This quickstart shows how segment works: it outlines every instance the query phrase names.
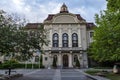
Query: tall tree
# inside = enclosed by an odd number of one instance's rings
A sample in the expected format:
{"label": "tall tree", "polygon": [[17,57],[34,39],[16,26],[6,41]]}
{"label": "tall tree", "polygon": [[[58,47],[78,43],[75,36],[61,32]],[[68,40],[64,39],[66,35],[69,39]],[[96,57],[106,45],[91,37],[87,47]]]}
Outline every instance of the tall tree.
{"label": "tall tree", "polygon": [[[41,48],[43,45],[47,45],[48,44],[46,38],[46,31],[44,30],[44,26],[42,25],[40,25],[36,31],[31,31],[33,32],[31,33],[35,35],[31,35],[28,33],[29,32],[25,30],[25,26],[22,24],[20,18],[19,20],[17,16],[17,19],[15,16],[7,15],[4,11],[0,10],[0,54],[3,55],[9,55],[17,59],[19,59],[15,57],[21,56],[23,61],[24,60],[25,60],[33,56],[33,51],[35,51],[37,49],[41,50]],[[23,21],[25,20],[22,20],[22,22]]]}
{"label": "tall tree", "polygon": [[120,59],[120,7],[119,3],[120,5],[120,0],[107,0],[107,9],[105,11],[101,12],[101,14],[100,15],[96,14],[96,19],[95,17],[96,21],[97,27],[96,27],[94,35],[94,41],[91,45],[90,50],[91,55],[93,58],[94,59],[100,62],[111,61],[119,61]]}
{"label": "tall tree", "polygon": [[3,53],[5,54],[10,53],[14,51],[14,48],[12,48],[16,45],[15,44],[13,39],[15,31],[17,31],[17,28],[15,27],[16,25],[13,20],[11,16],[7,15],[6,14],[3,10],[0,10],[0,54],[4,54]]}

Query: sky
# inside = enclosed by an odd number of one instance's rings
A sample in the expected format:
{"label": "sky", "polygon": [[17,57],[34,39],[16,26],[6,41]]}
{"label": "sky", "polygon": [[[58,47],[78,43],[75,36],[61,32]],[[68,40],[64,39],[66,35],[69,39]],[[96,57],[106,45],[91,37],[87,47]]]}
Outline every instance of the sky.
{"label": "sky", "polygon": [[0,0],[0,10],[4,10],[6,12],[10,14],[12,13],[17,14],[22,17],[23,17],[27,18],[25,19],[32,23],[40,22],[40,23],[44,21],[47,18],[48,14],[55,14],[59,13],[60,9],[60,8],[64,2],[67,5],[69,12],[75,14],[79,14],[85,19],[86,19],[87,22],[95,22],[94,18],[96,13],[99,14],[100,12],[101,11],[106,9],[106,0]]}

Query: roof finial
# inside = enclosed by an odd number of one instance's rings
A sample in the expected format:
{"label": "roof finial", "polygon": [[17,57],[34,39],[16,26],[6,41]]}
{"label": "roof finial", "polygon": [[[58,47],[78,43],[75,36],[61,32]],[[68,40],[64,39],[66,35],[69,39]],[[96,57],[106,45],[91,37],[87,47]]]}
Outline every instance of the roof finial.
{"label": "roof finial", "polygon": [[61,5],[60,13],[68,13],[69,12],[67,7],[65,3],[63,3],[62,7]]}

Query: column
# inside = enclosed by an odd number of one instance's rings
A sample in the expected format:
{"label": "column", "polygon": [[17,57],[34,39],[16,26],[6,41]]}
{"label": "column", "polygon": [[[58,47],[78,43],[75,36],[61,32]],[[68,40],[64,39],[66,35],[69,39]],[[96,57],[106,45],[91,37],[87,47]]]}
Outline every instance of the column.
{"label": "column", "polygon": [[61,68],[62,67],[61,60],[62,62],[61,58],[62,59],[61,57],[61,53],[59,53],[58,60],[58,68]]}
{"label": "column", "polygon": [[62,47],[62,29],[60,24],[59,27],[60,25],[59,32],[59,47]]}
{"label": "column", "polygon": [[50,39],[49,47],[52,47],[52,28],[50,28],[49,32],[50,30],[50,34],[49,41]]}
{"label": "column", "polygon": [[[72,42],[71,38],[72,34],[71,36],[71,30],[72,32],[71,28],[69,28],[68,27],[68,31],[69,39],[68,37],[69,42],[68,40],[69,43],[69,47],[72,47]],[[70,27],[70,24],[69,26]]]}
{"label": "column", "polygon": [[72,54],[69,54],[69,67],[72,68],[73,67],[72,62]]}
{"label": "column", "polygon": [[[81,30],[82,29],[78,28],[78,47],[81,47],[82,43],[81,45]],[[79,26],[79,25],[78,24],[78,26]]]}
{"label": "column", "polygon": [[84,65],[83,66],[84,68],[88,68],[88,62],[87,53],[85,51],[83,54],[83,63]]}

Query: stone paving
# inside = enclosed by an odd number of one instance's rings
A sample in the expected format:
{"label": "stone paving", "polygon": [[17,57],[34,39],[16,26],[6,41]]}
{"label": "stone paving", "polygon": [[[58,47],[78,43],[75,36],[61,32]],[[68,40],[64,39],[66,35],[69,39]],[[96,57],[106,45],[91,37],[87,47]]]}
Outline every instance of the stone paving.
{"label": "stone paving", "polygon": [[25,71],[20,70],[17,72],[25,72],[23,73],[24,75],[25,76],[18,78],[12,80],[92,80],[90,79],[83,74],[83,73],[78,71],[74,69],[38,69],[36,70],[25,70],[27,71],[23,70]]}
{"label": "stone paving", "polygon": [[75,69],[70,69],[66,70],[62,69],[64,70],[61,70],[61,80],[92,80],[90,79],[84,75],[80,72],[73,70]]}

